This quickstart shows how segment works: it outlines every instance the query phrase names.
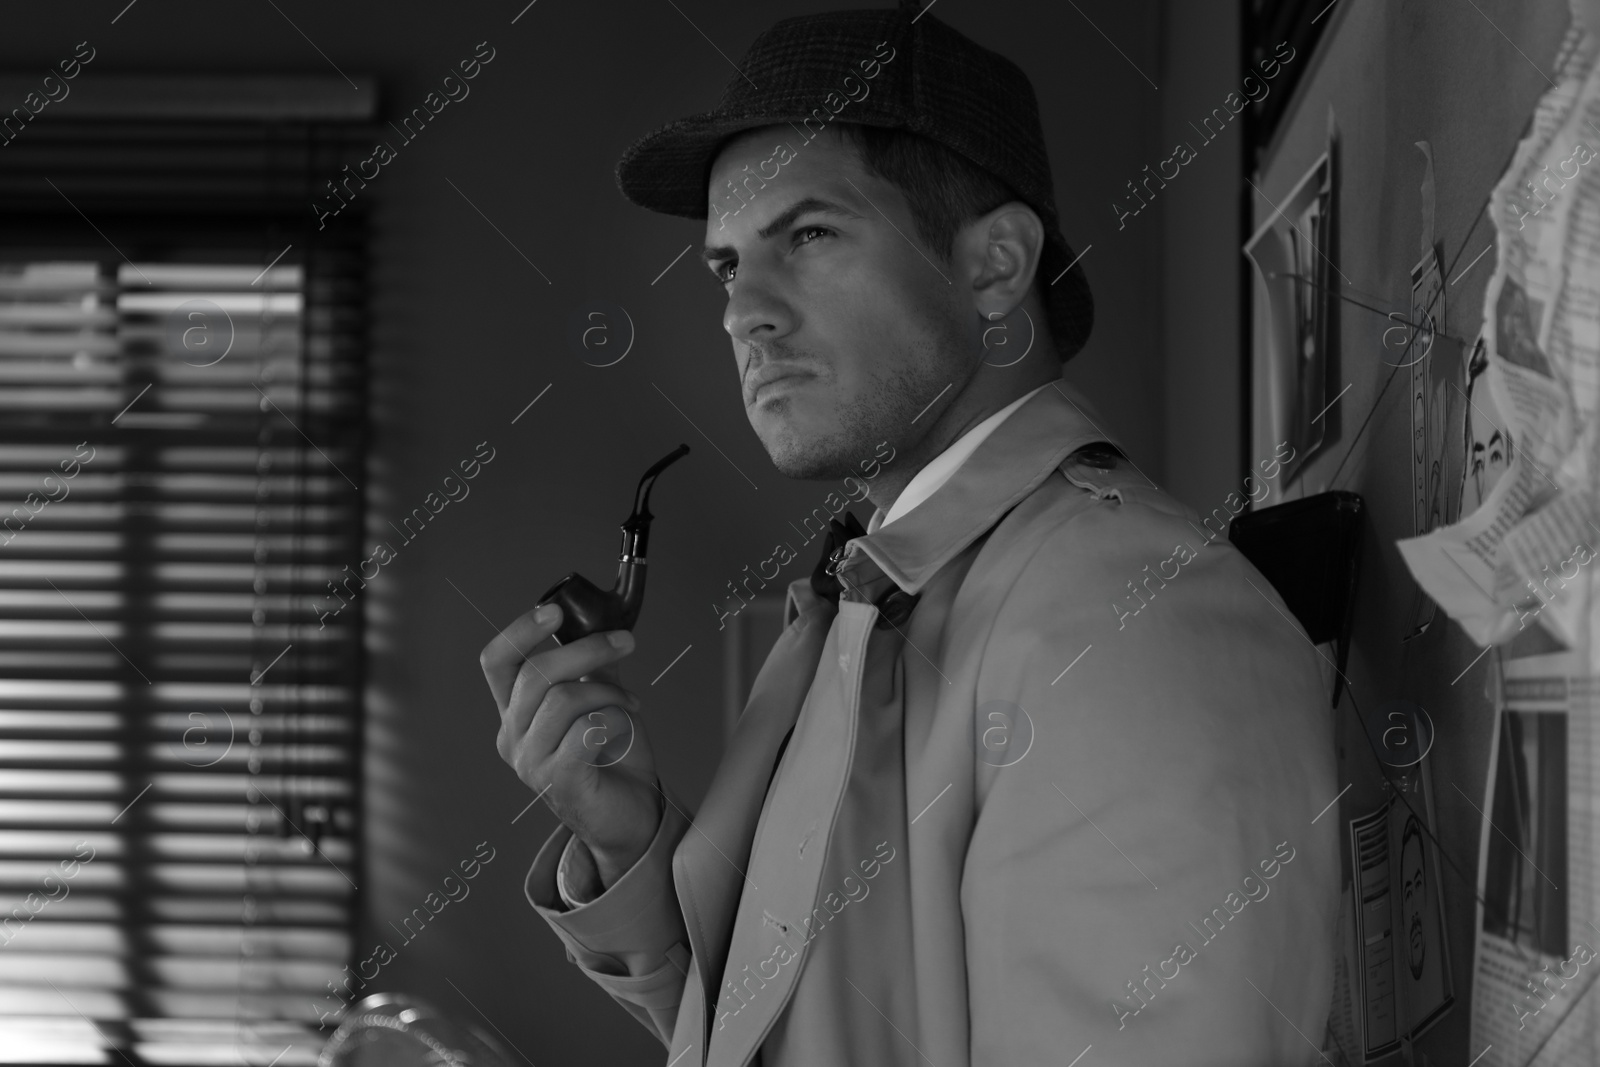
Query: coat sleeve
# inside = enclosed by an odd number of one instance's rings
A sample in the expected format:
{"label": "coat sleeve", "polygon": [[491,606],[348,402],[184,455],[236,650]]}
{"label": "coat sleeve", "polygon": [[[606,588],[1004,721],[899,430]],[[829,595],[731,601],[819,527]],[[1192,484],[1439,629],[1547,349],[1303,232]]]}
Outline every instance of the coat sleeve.
{"label": "coat sleeve", "polygon": [[1092,1063],[1248,1067],[1317,1063],[1331,1000],[1340,873],[1335,817],[1312,821],[1337,793],[1332,717],[1316,650],[1266,580],[1224,539],[1209,540],[1193,514],[1155,489],[1137,489],[1118,472],[1101,475],[1117,488],[1044,535],[1002,603],[983,652],[975,697],[978,709],[1020,708],[1010,719],[1031,729],[1031,745],[1019,759],[975,761],[975,815],[962,881],[973,1067],[1070,1061],[1092,1044]]}
{"label": "coat sleeve", "polygon": [[573,833],[563,825],[550,835],[536,856],[525,883],[525,894],[536,911],[545,919],[566,947],[567,957],[669,1048],[689,965],[688,937],[676,896],[671,866],[674,851],[688,829],[688,818],[669,789],[660,827],[644,855],[620,878],[594,900],[570,910],[558,899],[555,869]]}

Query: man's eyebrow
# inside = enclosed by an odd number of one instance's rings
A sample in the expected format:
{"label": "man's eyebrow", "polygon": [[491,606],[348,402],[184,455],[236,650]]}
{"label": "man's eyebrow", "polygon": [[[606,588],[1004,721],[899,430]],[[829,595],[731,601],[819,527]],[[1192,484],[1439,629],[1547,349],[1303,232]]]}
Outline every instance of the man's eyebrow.
{"label": "man's eyebrow", "polygon": [[[757,236],[760,240],[767,240],[788,228],[801,216],[814,213],[831,215],[851,219],[859,219],[863,217],[838,203],[813,196],[807,196],[797,201],[758,231]],[[714,261],[736,257],[736,251],[730,246],[705,246],[699,256],[708,267]]]}

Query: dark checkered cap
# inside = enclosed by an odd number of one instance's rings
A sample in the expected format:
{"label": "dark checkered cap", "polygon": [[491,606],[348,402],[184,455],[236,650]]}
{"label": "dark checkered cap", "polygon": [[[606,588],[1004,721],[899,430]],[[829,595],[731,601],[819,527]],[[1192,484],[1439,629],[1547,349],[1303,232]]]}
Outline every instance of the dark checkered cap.
{"label": "dark checkered cap", "polygon": [[914,131],[944,145],[1008,184],[1041,218],[1047,235],[1039,271],[1040,285],[1047,296],[1055,340],[1064,360],[1081,349],[1093,325],[1093,301],[1081,264],[1061,273],[1076,257],[1060,231],[1049,164],[1034,90],[1026,74],[1009,59],[979,46],[927,12],[918,14],[918,0],[900,0],[899,8],[831,12],[784,19],[756,37],[713,111],[676,120],[633,143],[616,166],[620,190],[634,204],[669,215],[702,219],[708,217],[708,173],[724,141],[750,128],[789,123],[801,137],[797,150],[831,120]]}

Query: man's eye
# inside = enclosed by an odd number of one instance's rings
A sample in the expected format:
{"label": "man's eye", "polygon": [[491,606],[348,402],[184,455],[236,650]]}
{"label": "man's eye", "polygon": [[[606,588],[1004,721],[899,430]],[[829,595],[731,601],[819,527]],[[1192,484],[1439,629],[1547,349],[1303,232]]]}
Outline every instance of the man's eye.
{"label": "man's eye", "polygon": [[[827,227],[815,225],[798,228],[793,233],[795,245],[808,244],[812,241],[805,239],[814,234],[825,236],[833,236],[833,231]],[[717,281],[726,285],[734,279],[737,265],[730,261],[724,261],[712,266],[712,272]]]}

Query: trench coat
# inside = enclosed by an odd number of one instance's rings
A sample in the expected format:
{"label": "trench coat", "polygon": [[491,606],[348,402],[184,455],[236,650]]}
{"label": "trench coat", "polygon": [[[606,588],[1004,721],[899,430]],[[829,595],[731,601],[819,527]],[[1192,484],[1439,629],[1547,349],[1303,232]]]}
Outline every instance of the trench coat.
{"label": "trench coat", "polygon": [[[1090,405],[1062,380],[1019,406],[931,497],[891,524],[847,543],[837,603],[818,596],[804,578],[788,585],[784,629],[765,661],[697,813],[668,787],[660,830],[642,858],[593,901],[565,909],[554,876],[571,831],[558,828],[535,856],[524,890],[578,967],[660,1040],[673,1067],[834,1065],[1280,1065],[1318,1063],[1332,1000],[1339,884],[1336,820],[1316,818],[1336,795],[1333,721],[1320,654],[1262,575],[1222,537],[1117,454],[1080,448],[1110,439]],[[908,618],[879,609],[896,589],[917,597]]]}

